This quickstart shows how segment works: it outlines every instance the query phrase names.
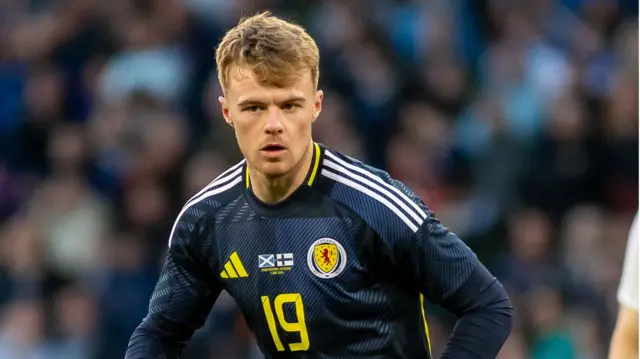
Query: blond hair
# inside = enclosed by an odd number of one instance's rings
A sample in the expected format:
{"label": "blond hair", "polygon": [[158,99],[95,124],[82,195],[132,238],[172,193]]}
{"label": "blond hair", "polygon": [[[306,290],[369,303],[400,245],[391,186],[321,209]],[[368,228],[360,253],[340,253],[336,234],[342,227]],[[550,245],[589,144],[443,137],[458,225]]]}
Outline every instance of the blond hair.
{"label": "blond hair", "polygon": [[227,32],[221,41],[216,51],[216,60],[218,71],[218,78],[224,91],[229,83],[229,77],[231,70],[246,66],[251,68],[259,83],[266,86],[285,87],[291,84],[302,76],[306,71],[310,71],[313,83],[317,88],[319,73],[319,53],[317,45],[310,35],[299,25],[277,18],[267,11],[250,17],[243,18],[239,21],[238,25]]}

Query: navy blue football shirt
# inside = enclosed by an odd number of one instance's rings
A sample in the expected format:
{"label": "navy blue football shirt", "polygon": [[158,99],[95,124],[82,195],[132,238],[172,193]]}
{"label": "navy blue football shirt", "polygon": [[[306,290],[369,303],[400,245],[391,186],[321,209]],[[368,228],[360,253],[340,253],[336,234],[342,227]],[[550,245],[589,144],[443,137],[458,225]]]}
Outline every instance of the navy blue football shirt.
{"label": "navy blue football shirt", "polygon": [[[473,253],[457,236],[442,225],[424,203],[405,186],[387,174],[318,144],[314,144],[313,159],[304,184],[285,200],[276,204],[262,203],[252,192],[245,161],[240,162],[222,174],[188,201],[180,212],[171,232],[167,259],[150,303],[148,315],[132,336],[126,358],[176,358],[195,330],[202,326],[217,297],[224,289],[235,299],[265,356],[269,358],[432,358],[428,325],[424,313],[424,299],[443,305],[462,317],[470,313],[483,313],[482,308],[498,308],[484,317],[467,315],[467,322],[459,320],[447,351],[456,358],[493,358],[508,335],[510,323],[510,304],[500,285],[484,268]],[[490,327],[501,320],[504,315],[503,326]],[[457,346],[454,340],[456,331],[461,338]],[[479,348],[468,347],[475,339]]]}

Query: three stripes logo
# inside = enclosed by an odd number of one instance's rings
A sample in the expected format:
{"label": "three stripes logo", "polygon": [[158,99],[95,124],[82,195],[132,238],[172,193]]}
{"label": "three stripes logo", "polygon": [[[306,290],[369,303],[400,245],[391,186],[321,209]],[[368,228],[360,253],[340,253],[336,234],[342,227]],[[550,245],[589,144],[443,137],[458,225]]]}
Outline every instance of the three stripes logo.
{"label": "three stripes logo", "polygon": [[238,252],[233,252],[230,257],[230,260],[225,263],[224,268],[220,274],[221,278],[225,279],[236,278],[245,278],[249,276],[245,269],[237,253]]}
{"label": "three stripes logo", "polygon": [[170,248],[174,235],[183,215],[191,208],[195,205],[208,198],[215,196],[232,188],[241,182],[242,182],[242,177],[243,165],[247,161],[243,160],[220,175],[191,198],[184,206],[178,215],[174,223],[169,238],[168,245]]}
{"label": "three stripes logo", "polygon": [[383,180],[380,176],[366,169],[347,162],[331,152],[327,150],[325,153],[326,157],[323,161],[324,168],[321,171],[321,175],[329,178],[344,185],[362,193],[381,204],[389,210],[410,228],[414,233],[418,231],[427,218],[427,213],[416,203],[412,199],[409,195],[387,181]]}

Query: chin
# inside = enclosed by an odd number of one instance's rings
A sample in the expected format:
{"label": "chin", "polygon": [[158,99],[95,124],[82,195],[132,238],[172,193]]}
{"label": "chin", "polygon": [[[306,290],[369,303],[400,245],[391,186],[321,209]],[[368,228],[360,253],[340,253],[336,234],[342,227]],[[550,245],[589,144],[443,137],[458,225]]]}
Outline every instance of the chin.
{"label": "chin", "polygon": [[260,167],[260,172],[262,172],[265,176],[270,177],[279,177],[285,175],[291,171],[292,166],[285,162],[280,161],[278,162],[263,162]]}

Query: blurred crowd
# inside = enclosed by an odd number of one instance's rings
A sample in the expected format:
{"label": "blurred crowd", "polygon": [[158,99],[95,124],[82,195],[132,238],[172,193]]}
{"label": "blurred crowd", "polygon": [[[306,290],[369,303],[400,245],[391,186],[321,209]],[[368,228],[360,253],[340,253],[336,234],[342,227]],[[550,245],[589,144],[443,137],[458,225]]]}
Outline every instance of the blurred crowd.
{"label": "blurred crowd", "polygon": [[[321,87],[325,92],[324,110],[313,131],[318,141],[387,171],[407,184],[424,199],[442,221],[468,243],[509,290],[516,309],[516,326],[499,359],[603,359],[617,310],[615,297],[629,225],[638,205],[638,1],[628,0],[161,0],[3,0],[0,9],[0,359],[122,359],[129,337],[144,315],[164,257],[170,228],[184,201],[240,157],[232,132],[220,117],[217,98],[220,94],[213,53],[218,40],[241,16],[266,9],[305,25],[321,48]],[[250,334],[232,299],[223,293],[206,324],[190,342],[185,359],[234,359],[259,358]],[[454,318],[437,307],[427,307],[435,355],[441,351]]]}

